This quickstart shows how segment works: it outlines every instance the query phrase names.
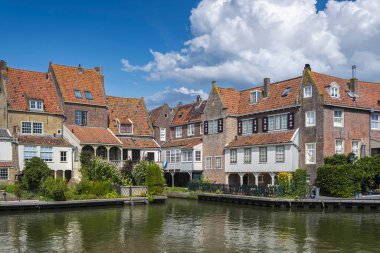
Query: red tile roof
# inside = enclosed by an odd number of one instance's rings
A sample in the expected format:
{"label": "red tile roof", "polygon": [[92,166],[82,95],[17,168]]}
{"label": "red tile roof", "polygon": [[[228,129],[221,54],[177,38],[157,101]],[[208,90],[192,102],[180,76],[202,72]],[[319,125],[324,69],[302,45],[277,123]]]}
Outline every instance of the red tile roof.
{"label": "red tile roof", "polygon": [[188,148],[192,148],[197,145],[202,143],[202,138],[189,138],[185,139],[181,139],[171,140],[167,142],[162,145],[162,148],[171,148],[176,147],[184,149]]}
{"label": "red tile roof", "polygon": [[119,137],[120,140],[123,144],[123,148],[130,149],[151,149],[151,148],[155,149],[159,148],[159,146],[154,140],[154,139],[149,138],[145,138],[127,137]]}
{"label": "red tile roof", "polygon": [[261,133],[249,135],[242,136],[238,136],[231,142],[227,145],[227,148],[231,148],[248,146],[261,145],[268,144],[272,144],[289,143],[291,140],[296,130],[293,130],[289,131],[274,132],[268,133]]}
{"label": "red tile roof", "polygon": [[51,76],[47,73],[23,70],[12,68],[7,68],[6,75],[6,88],[9,105],[9,110],[13,110],[30,111],[29,100],[43,100],[44,112],[63,115],[63,111],[58,94]]}
{"label": "red tile roof", "polygon": [[[330,104],[338,106],[345,106],[371,109],[380,110],[380,105],[377,103],[380,99],[380,83],[376,83],[368,82],[358,81],[358,91],[357,93],[358,97],[354,100],[346,94],[350,90],[348,84],[351,80],[331,76],[314,72],[309,72],[319,92],[323,97],[325,104]],[[332,82],[336,82],[340,87],[340,98],[334,98],[330,96],[329,92],[328,87]]]}
{"label": "red tile roof", "polygon": [[199,122],[201,121],[201,113],[202,115],[204,109],[207,102],[208,101],[201,101],[200,104],[196,103],[187,104],[178,106],[174,115],[171,125],[181,125],[190,123]]}
{"label": "red tile roof", "polygon": [[114,145],[121,146],[122,144],[114,134],[108,128],[96,127],[88,127],[72,125],[65,125],[64,127],[69,131],[79,140],[81,144],[93,144]]}
{"label": "red tile roof", "polygon": [[150,120],[153,125],[158,118],[160,114],[162,109],[163,109],[163,106],[159,106],[161,107],[158,107],[150,111],[149,114]]}
{"label": "red tile roof", "polygon": [[[78,67],[67,66],[52,64],[50,66],[53,72],[57,82],[62,94],[64,102],[68,102],[85,104],[105,106],[106,104],[106,98],[104,89],[103,84],[103,76],[94,69],[81,68],[83,72],[79,74]],[[86,98],[84,92],[86,91],[90,91],[93,97],[93,101]],[[82,99],[75,97],[74,92],[76,89],[81,91],[82,95]]]}
{"label": "red tile roof", "polygon": [[26,145],[33,145],[50,146],[69,147],[71,146],[69,142],[65,139],[62,137],[56,137],[48,135],[19,135],[18,138],[19,144]]}
{"label": "red tile roof", "polygon": [[7,168],[14,167],[14,165],[12,161],[0,161],[0,168]]}
{"label": "red tile roof", "polygon": [[217,91],[220,96],[221,99],[224,106],[225,107],[226,107],[229,114],[237,114],[239,109],[240,93],[240,92],[235,90],[231,88],[217,88]]}
{"label": "red tile roof", "polygon": [[109,109],[109,128],[117,135],[119,135],[118,123],[117,120],[121,123],[128,123],[133,122],[133,135],[152,135],[153,132],[148,114],[145,105],[143,98],[126,98],[107,96],[107,101]]}

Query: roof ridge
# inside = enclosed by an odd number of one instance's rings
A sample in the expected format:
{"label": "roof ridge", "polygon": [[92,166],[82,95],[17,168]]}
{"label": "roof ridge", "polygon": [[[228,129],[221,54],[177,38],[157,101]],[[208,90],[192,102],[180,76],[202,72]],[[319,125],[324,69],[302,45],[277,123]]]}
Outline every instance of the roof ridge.
{"label": "roof ridge", "polygon": [[[78,66],[72,66],[60,64],[55,63],[51,63],[51,65],[54,65],[63,67],[76,68],[76,69],[80,67]],[[82,66],[79,68],[86,70],[91,70],[97,72],[95,69],[95,66],[94,68],[90,68],[82,67]]]}
{"label": "roof ridge", "polygon": [[140,100],[144,100],[144,99],[142,96],[141,98],[127,97],[116,96],[106,95],[106,98],[110,98],[125,99],[133,99]]}
{"label": "roof ridge", "polygon": [[[302,78],[302,76],[299,76],[295,77],[279,81],[272,83],[270,83],[270,85],[274,85],[285,82],[295,80],[299,78]],[[239,91],[241,92],[257,88],[265,87],[262,85],[259,86],[257,86],[241,90]]]}
{"label": "roof ridge", "polygon": [[[335,78],[343,80],[348,81],[351,79],[349,78],[344,78],[330,75],[326,74],[313,71],[311,71],[311,73],[321,75],[323,76]],[[380,80],[379,82],[375,82],[360,80],[358,79],[359,84],[360,82],[363,83],[376,84],[380,84]]]}
{"label": "roof ridge", "polygon": [[8,69],[16,70],[20,71],[31,72],[42,74],[46,74],[44,75],[48,74],[48,72],[44,72],[33,70],[19,69],[21,68],[8,67]]}

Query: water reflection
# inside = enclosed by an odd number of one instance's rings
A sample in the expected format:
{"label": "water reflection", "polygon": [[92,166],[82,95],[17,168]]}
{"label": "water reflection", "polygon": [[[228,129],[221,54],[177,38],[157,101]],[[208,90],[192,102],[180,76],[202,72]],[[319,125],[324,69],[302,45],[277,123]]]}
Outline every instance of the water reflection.
{"label": "water reflection", "polygon": [[374,212],[359,213],[351,212],[294,211],[223,204],[180,200],[170,200],[164,205],[157,205],[49,211],[18,213],[0,213],[0,252],[148,252],[240,252],[244,251],[257,252],[265,251],[274,252],[284,251],[291,252],[324,252],[333,250],[345,252],[362,251],[377,251],[377,237],[380,227],[379,214]]}

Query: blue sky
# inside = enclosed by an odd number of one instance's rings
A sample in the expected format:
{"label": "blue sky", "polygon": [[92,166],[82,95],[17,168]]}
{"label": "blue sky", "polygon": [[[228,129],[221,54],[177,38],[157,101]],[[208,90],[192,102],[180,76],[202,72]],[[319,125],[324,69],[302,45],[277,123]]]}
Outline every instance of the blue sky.
{"label": "blue sky", "polygon": [[[6,60],[9,66],[38,71],[46,71],[49,61],[60,64],[75,66],[81,64],[85,67],[103,66],[104,70],[107,94],[128,97],[149,97],[147,102],[149,107],[153,107],[166,100],[172,104],[183,98],[185,103],[192,99],[195,95],[209,92],[211,79],[207,76],[202,79],[183,79],[170,75],[170,71],[162,73],[156,69],[138,70],[150,62],[157,64],[157,58],[152,56],[150,50],[165,55],[171,52],[175,52],[177,56],[182,54],[182,50],[187,49],[185,43],[202,33],[197,20],[190,19],[192,9],[198,6],[200,0],[172,0],[104,1],[4,1],[0,0],[1,31],[0,58]],[[221,76],[220,84],[234,86],[233,78]],[[317,0],[317,10],[324,10],[327,0]],[[122,59],[127,59],[130,66],[129,71],[123,71]],[[216,64],[215,62],[202,59],[202,64]],[[298,73],[303,69],[297,66]],[[274,76],[283,77],[274,72]],[[247,88],[243,85],[236,88]],[[244,74],[236,72],[236,76]],[[155,79],[154,74],[160,76]],[[308,59],[313,57],[304,57]]]}

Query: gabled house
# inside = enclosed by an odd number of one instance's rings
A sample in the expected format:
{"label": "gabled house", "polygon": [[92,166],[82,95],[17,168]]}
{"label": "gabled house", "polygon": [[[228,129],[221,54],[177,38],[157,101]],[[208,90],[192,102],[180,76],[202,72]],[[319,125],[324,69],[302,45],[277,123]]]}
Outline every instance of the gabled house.
{"label": "gabled house", "polygon": [[122,143],[122,153],[121,157],[122,162],[128,160],[132,160],[133,162],[137,162],[143,159],[158,162],[160,158],[159,151],[160,148],[158,144],[154,139],[153,130],[143,98],[126,98],[110,96],[107,96],[107,101],[109,112],[109,128],[117,137]]}
{"label": "gabled house", "polygon": [[203,128],[201,122],[201,116],[206,105],[207,101],[203,101],[199,95],[194,103],[182,105],[176,107],[174,116],[169,128],[170,134],[170,140],[161,145],[162,151],[162,156],[163,166],[168,185],[182,186],[186,186],[191,179],[200,179],[202,174],[202,142]]}
{"label": "gabled house", "polygon": [[[22,70],[8,67],[6,63],[2,61],[1,68],[1,77],[2,89],[6,95],[6,112],[3,124],[18,140],[17,152],[13,158],[14,163],[16,169],[22,172],[24,168],[25,160],[31,159],[32,157],[37,156],[46,161],[53,174],[67,179],[71,179],[72,165],[71,158],[72,150],[71,146],[63,137],[63,128],[64,114],[62,106],[60,102],[59,96],[50,73]],[[4,100],[1,104],[4,104]]]}
{"label": "gabled house", "polygon": [[169,126],[172,121],[174,113],[174,111],[169,107],[167,103],[164,103],[163,105],[150,111],[149,113],[149,117],[152,124],[154,137],[156,141],[159,145],[161,145],[166,142],[170,139],[170,130]]}

